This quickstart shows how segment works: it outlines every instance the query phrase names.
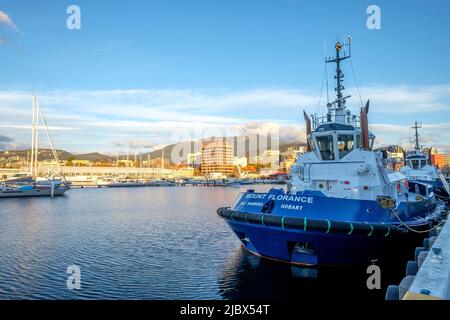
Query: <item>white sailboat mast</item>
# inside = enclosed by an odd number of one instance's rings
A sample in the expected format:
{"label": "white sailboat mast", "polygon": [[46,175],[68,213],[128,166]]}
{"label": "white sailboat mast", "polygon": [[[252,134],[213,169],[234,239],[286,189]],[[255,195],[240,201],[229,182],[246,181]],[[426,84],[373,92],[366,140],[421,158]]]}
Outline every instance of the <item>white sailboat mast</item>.
{"label": "white sailboat mast", "polygon": [[34,135],[35,139],[34,148],[34,174],[36,178],[38,174],[38,145],[39,125],[39,105],[35,96],[35,115],[34,117],[35,121],[35,125],[34,129],[35,133]]}
{"label": "white sailboat mast", "polygon": [[32,101],[32,142],[31,146],[30,169],[30,175],[34,178],[36,178],[37,174],[38,160],[37,154],[38,146],[38,129],[39,119],[38,121],[39,116],[38,111],[39,113],[39,109],[37,101],[36,96],[33,96]]}
{"label": "white sailboat mast", "polygon": [[165,151],[163,147],[162,151],[161,164],[161,175],[160,179],[162,180],[163,176],[164,164],[164,153]]}
{"label": "white sailboat mast", "polygon": [[34,153],[35,133],[35,129],[34,131],[35,123],[35,96],[33,96],[32,99],[32,127],[31,125],[32,133],[31,153],[30,160],[30,174],[33,178],[34,176]]}

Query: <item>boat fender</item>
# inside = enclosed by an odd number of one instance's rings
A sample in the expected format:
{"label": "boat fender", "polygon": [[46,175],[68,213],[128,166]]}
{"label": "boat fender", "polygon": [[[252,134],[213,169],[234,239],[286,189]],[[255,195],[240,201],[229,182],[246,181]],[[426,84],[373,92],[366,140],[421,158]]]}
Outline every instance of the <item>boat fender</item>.
{"label": "boat fender", "polygon": [[416,246],[415,251],[414,257],[417,262],[418,258],[418,257],[421,252],[426,251],[426,248],[424,247],[417,247]]}
{"label": "boat fender", "polygon": [[406,267],[406,276],[415,276],[417,273],[419,268],[418,266],[418,262],[416,261],[408,261]]}
{"label": "boat fender", "polygon": [[385,296],[385,300],[390,301],[399,300],[399,287],[395,285],[389,285],[389,287],[387,289]]}
{"label": "boat fender", "polygon": [[427,249],[431,248],[430,247],[430,239],[428,238],[424,238],[423,241],[423,247]]}
{"label": "boat fender", "polygon": [[220,208],[216,211],[219,215],[226,219],[243,222],[251,224],[257,224],[267,226],[280,227],[283,229],[289,228],[294,229],[301,229],[305,232],[309,231],[313,232],[314,231],[330,233],[331,232],[345,233],[349,235],[356,234],[370,236],[377,235],[386,237],[390,235],[392,231],[392,227],[384,223],[374,224],[366,222],[364,223],[356,223],[339,221],[319,220],[309,219],[305,217],[301,218],[275,215],[243,212],[234,211],[229,208]]}
{"label": "boat fender", "polygon": [[416,276],[407,276],[403,278],[399,285],[399,298],[402,299],[408,291],[414,281],[415,277]]}
{"label": "boat fender", "polygon": [[417,259],[418,267],[420,269],[426,259],[428,255],[428,252],[430,251],[423,251],[421,252],[420,252]]}

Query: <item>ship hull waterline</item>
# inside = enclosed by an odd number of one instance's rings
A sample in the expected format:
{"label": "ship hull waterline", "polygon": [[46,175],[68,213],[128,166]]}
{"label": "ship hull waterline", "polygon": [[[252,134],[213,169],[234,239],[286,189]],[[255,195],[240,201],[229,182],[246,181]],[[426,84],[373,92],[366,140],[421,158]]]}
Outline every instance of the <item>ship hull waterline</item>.
{"label": "ship hull waterline", "polygon": [[[227,223],[240,239],[244,248],[251,253],[266,258],[289,263],[294,265],[307,266],[342,266],[365,265],[376,261],[383,262],[394,261],[411,255],[415,246],[419,246],[424,236],[409,232],[405,234],[396,236],[392,239],[378,237],[370,238],[364,235],[324,234],[317,232],[306,232],[263,227],[228,221]],[[313,255],[305,254],[294,261],[289,247],[295,243],[310,243],[317,252]],[[244,241],[241,237],[243,233],[249,241]]]}
{"label": "ship hull waterline", "polygon": [[435,207],[435,213],[429,215],[430,219],[418,224],[411,224],[409,228],[420,232],[414,232],[398,224],[384,223],[348,222],[324,220],[302,219],[263,214],[237,212],[227,208],[220,208],[218,212],[238,238],[245,249],[255,255],[296,265],[307,266],[348,266],[365,265],[375,262],[385,262],[398,261],[412,256],[415,247],[420,245],[427,232],[422,232],[439,222],[441,209]]}

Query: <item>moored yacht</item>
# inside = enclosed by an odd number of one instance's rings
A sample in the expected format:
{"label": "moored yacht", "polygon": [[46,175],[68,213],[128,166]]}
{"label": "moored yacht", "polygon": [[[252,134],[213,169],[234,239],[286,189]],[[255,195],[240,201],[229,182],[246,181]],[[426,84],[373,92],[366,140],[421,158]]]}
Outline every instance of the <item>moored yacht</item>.
{"label": "moored yacht", "polygon": [[[32,118],[32,137],[31,158],[29,170],[26,174],[19,174],[13,178],[2,181],[0,181],[0,198],[22,197],[45,196],[60,196],[70,189],[70,183],[66,182],[62,174],[57,153],[53,145],[53,142],[50,136],[47,123],[44,115],[40,109],[39,104],[36,97],[33,97]],[[57,166],[59,171],[57,175],[62,177],[57,177],[53,176],[44,178],[38,176],[38,138],[39,118],[43,121],[51,149],[56,161]]]}
{"label": "moored yacht", "polygon": [[258,193],[251,190],[240,194],[234,207],[218,208],[218,214],[223,217],[240,240],[244,248],[257,255],[294,264],[307,265],[357,265],[370,263],[374,260],[384,261],[399,257],[407,253],[406,246],[417,245],[422,238],[422,233],[440,221],[442,205],[435,198],[434,191],[431,186],[417,182],[408,183],[406,177],[400,173],[389,173],[382,163],[382,154],[373,150],[375,135],[369,131],[368,113],[369,102],[361,108],[359,116],[352,115],[345,102],[351,96],[344,96],[343,75],[340,64],[351,56],[342,52],[343,48],[350,45],[350,38],[347,44],[335,43],[336,56],[325,61],[336,64],[336,100],[327,104],[328,111],[326,116],[321,118],[315,115],[311,117],[304,113],[308,142],[308,152],[298,156],[290,174],[290,182],[287,192],[282,189],[272,189],[266,193]]}

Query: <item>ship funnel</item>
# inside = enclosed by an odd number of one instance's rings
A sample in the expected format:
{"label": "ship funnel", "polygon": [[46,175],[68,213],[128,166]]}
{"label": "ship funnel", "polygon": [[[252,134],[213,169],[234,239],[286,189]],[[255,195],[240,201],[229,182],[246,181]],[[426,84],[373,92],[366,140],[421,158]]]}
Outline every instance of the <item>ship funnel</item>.
{"label": "ship funnel", "polygon": [[365,150],[369,150],[369,137],[368,120],[369,104],[369,100],[368,100],[364,108],[361,108],[360,119],[361,139],[361,147]]}
{"label": "ship funnel", "polygon": [[310,118],[305,111],[303,111],[304,117],[306,124],[306,128],[307,146],[307,152],[309,152],[311,151],[311,147],[308,138],[312,131],[311,123],[311,119]]}

